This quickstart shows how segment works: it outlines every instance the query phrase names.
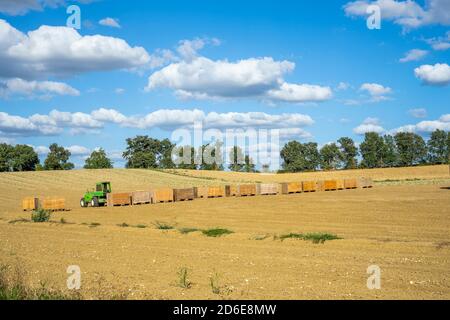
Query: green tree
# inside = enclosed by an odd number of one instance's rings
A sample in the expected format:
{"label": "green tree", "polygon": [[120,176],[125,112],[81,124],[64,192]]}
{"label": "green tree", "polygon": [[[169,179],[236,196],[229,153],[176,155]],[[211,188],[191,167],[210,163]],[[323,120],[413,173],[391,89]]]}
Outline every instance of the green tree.
{"label": "green tree", "polygon": [[320,160],[322,169],[327,170],[337,169],[342,158],[342,155],[336,143],[331,143],[323,146],[320,151]]}
{"label": "green tree", "polygon": [[401,166],[411,166],[417,164],[426,163],[427,150],[425,142],[422,137],[414,133],[408,132],[398,132],[394,137],[396,146],[398,153],[398,164]]}
{"label": "green tree", "polygon": [[39,159],[38,155],[31,146],[25,145],[17,145],[13,147],[12,158],[12,171],[35,171],[36,167],[39,163]]}
{"label": "green tree", "polygon": [[317,149],[317,143],[308,143],[302,144],[296,141],[290,141],[284,146],[280,152],[280,155],[283,161],[282,165],[283,169],[289,172],[311,171],[316,170],[320,163],[320,155]]}
{"label": "green tree", "polygon": [[50,151],[44,163],[44,170],[70,170],[74,168],[74,164],[68,161],[71,155],[70,151],[61,146],[54,143],[49,146]]}
{"label": "green tree", "polygon": [[1,143],[0,146],[0,172],[7,172],[12,171],[12,161],[14,149],[13,146],[10,145],[6,143]]}
{"label": "green tree", "polygon": [[398,160],[398,155],[396,147],[394,138],[390,135],[386,135],[382,138],[384,139],[383,156],[383,166],[386,167],[393,167],[397,166]]}
{"label": "green tree", "polygon": [[126,139],[127,147],[122,157],[127,160],[126,165],[127,168],[172,168],[175,166],[172,160],[172,149],[176,146],[167,139],[161,140],[151,138],[147,136],[138,136]]}
{"label": "green tree", "polygon": [[243,153],[241,148],[238,146],[234,146],[232,150],[230,150],[229,157],[230,161],[229,168],[231,171],[240,172],[244,170],[245,162],[245,157]]}
{"label": "green tree", "polygon": [[222,149],[223,143],[217,140],[214,144],[207,144],[200,147],[198,156],[202,159],[200,166],[200,170],[209,170],[222,171],[224,170]]}
{"label": "green tree", "polygon": [[245,159],[244,161],[245,163],[243,169],[244,172],[256,172],[256,168],[254,162],[253,164],[253,160],[249,155],[245,155]]}
{"label": "green tree", "polygon": [[101,148],[97,150],[94,150],[91,154],[85,161],[84,169],[106,169],[113,168],[113,166],[112,161],[108,158],[104,149]]}
{"label": "green tree", "polygon": [[[176,156],[178,165],[177,164],[177,168],[184,169],[192,170],[196,170],[197,168],[197,164],[195,163],[196,155],[196,151],[194,147],[190,146],[186,146],[180,147],[182,146],[178,147],[175,147],[174,152]],[[185,153],[190,153],[189,157],[184,158]]]}
{"label": "green tree", "polygon": [[356,158],[358,154],[358,150],[354,142],[351,138],[347,137],[341,137],[338,141],[340,149],[341,155],[341,160],[343,163],[343,167],[346,169],[353,169],[357,167],[357,160]]}
{"label": "green tree", "polygon": [[446,133],[445,131],[437,129],[438,130],[433,131],[427,144],[428,152],[428,161],[432,164],[444,164],[449,162],[449,154],[450,150],[449,146],[450,132]]}
{"label": "green tree", "polygon": [[377,133],[373,132],[369,132],[365,134],[364,141],[360,145],[360,153],[362,157],[361,167],[366,168],[375,168],[384,166],[384,158],[385,146],[383,138]]}

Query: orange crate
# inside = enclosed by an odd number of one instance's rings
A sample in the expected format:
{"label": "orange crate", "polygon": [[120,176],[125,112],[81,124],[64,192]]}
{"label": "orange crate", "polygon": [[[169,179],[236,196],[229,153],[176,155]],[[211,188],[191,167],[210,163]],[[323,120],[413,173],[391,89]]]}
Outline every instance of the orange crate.
{"label": "orange crate", "polygon": [[281,186],[281,193],[284,194],[298,193],[302,192],[303,189],[302,184],[301,182],[293,182],[289,183],[282,183]]}
{"label": "orange crate", "polygon": [[130,193],[108,193],[107,196],[107,206],[122,206],[131,205],[132,203],[132,194]]}
{"label": "orange crate", "polygon": [[208,187],[208,196],[209,198],[224,197],[225,195],[225,188],[221,186],[210,186],[212,187]]}
{"label": "orange crate", "polygon": [[22,207],[23,211],[31,211],[35,210],[39,208],[39,199],[35,197],[27,197],[22,199]]}
{"label": "orange crate", "polygon": [[62,211],[66,210],[65,205],[65,199],[63,198],[46,198],[41,201],[41,203],[42,209],[46,210],[55,211]]}
{"label": "orange crate", "polygon": [[175,201],[174,200],[174,196],[173,189],[169,188],[159,188],[157,189],[153,189],[151,192],[152,199],[152,203],[171,202]]}
{"label": "orange crate", "polygon": [[238,195],[241,196],[252,196],[256,195],[256,185],[254,184],[246,184],[244,185],[239,185],[238,188]]}
{"label": "orange crate", "polygon": [[344,185],[345,189],[356,189],[358,185],[357,180],[358,179],[344,179]]}
{"label": "orange crate", "polygon": [[323,187],[324,191],[333,191],[338,189],[338,184],[337,180],[326,180],[324,181],[324,185]]}
{"label": "orange crate", "polygon": [[302,191],[305,192],[313,192],[317,191],[317,183],[314,181],[303,181],[302,184]]}
{"label": "orange crate", "polygon": [[359,179],[360,186],[363,188],[372,188],[373,186],[373,182],[372,178],[369,178],[363,177]]}
{"label": "orange crate", "polygon": [[226,185],[225,188],[225,195],[226,197],[237,196],[238,192],[238,190],[237,186],[231,185]]}

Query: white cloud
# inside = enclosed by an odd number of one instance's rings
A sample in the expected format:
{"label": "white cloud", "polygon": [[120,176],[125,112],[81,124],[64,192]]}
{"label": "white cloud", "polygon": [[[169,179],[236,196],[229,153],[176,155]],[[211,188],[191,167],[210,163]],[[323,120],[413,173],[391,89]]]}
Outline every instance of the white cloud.
{"label": "white cloud", "polygon": [[71,152],[72,156],[80,156],[87,155],[91,153],[91,150],[83,146],[76,145],[72,145],[72,146],[67,147],[67,151],[68,150]]}
{"label": "white cloud", "polygon": [[184,61],[173,63],[150,75],[146,91],[158,88],[172,88],[178,96],[185,98],[205,99],[226,98],[237,98],[252,97],[282,101],[298,102],[311,101],[321,101],[331,98],[331,88],[300,84],[291,84],[284,82],[283,75],[292,71],[295,67],[294,63],[287,61],[274,61],[271,57],[259,58],[253,58],[231,62],[224,60],[214,61],[204,57],[196,57],[191,61]]}
{"label": "white cloud", "polygon": [[450,31],[447,31],[445,36],[443,37],[436,37],[428,39],[425,39],[425,43],[426,42],[435,50],[440,51],[444,51],[450,48]]}
{"label": "white cloud", "polygon": [[391,93],[392,91],[392,89],[388,87],[385,87],[382,85],[374,83],[365,83],[361,85],[360,90],[362,90],[366,91],[372,96],[380,96]]}
{"label": "white cloud", "polygon": [[434,65],[423,65],[419,67],[414,70],[416,77],[420,79],[424,83],[430,85],[447,85],[450,81],[450,66],[445,63],[438,63]]}
{"label": "white cloud", "polygon": [[416,108],[408,110],[408,112],[412,117],[417,118],[425,118],[427,115],[427,110],[423,108]]}
{"label": "white cloud", "polygon": [[300,84],[296,84],[284,83],[277,89],[269,90],[267,93],[268,98],[279,101],[292,102],[318,101],[322,101],[329,100],[332,96],[332,90],[328,87],[324,87],[316,85]]}
{"label": "white cloud", "polygon": [[125,93],[125,89],[121,88],[116,88],[115,91],[116,94],[121,94]]}
{"label": "white cloud", "polygon": [[81,36],[74,28],[48,26],[44,25],[35,30],[29,32],[25,35],[13,27],[4,20],[0,19],[0,58],[2,62],[0,66],[0,77],[12,78],[17,77],[25,79],[42,77],[50,75],[66,76],[85,72],[124,69],[133,69],[147,65],[150,61],[150,57],[145,49],[141,47],[131,47],[122,39],[97,35]]}
{"label": "white cloud", "polygon": [[121,28],[120,24],[118,19],[115,19],[110,17],[106,17],[106,18],[100,20],[99,23],[100,25],[110,27],[117,28]]}
{"label": "white cloud", "polygon": [[37,154],[41,156],[43,155],[47,155],[50,151],[48,147],[44,146],[31,146]]}
{"label": "white cloud", "polygon": [[440,118],[436,120],[426,121],[422,121],[416,124],[412,125],[405,125],[390,131],[391,134],[394,134],[398,132],[412,132],[422,134],[428,134],[438,129],[446,131],[450,131],[450,114],[443,114]]}
{"label": "white cloud", "polygon": [[340,82],[336,88],[336,90],[341,91],[349,89],[352,86],[348,83],[344,82]]}
{"label": "white cloud", "polygon": [[405,30],[410,29],[417,28],[422,26],[435,24],[448,25],[450,24],[450,2],[447,0],[430,0],[426,1],[426,6],[423,7],[414,1],[408,0],[404,1],[388,0],[378,0],[374,1],[362,0],[357,0],[359,1],[350,2],[344,5],[344,10],[347,16],[357,16],[364,17],[368,16],[366,10],[369,5],[376,5],[380,7],[382,19],[390,20],[397,24],[402,26]]}
{"label": "white cloud", "polygon": [[353,129],[353,132],[358,135],[363,135],[366,133],[371,132],[375,132],[380,134],[384,132],[385,132],[385,130],[380,124],[378,119],[369,117],[364,120],[362,124]]}
{"label": "white cloud", "polygon": [[408,51],[403,58],[399,59],[399,62],[403,63],[411,61],[416,61],[420,60],[425,57],[428,53],[428,51],[419,49],[413,49],[409,51]]}
{"label": "white cloud", "polygon": [[46,81],[29,81],[18,78],[14,78],[12,79],[4,80],[0,80],[0,97],[7,97],[10,95],[21,95],[32,96],[36,95],[40,96],[44,95],[52,96],[53,94],[62,95],[67,95],[76,96],[81,95],[79,91],[65,83],[60,82]]}
{"label": "white cloud", "polygon": [[391,99],[387,95],[392,93],[392,89],[376,83],[365,83],[361,85],[360,89],[361,91],[365,91],[371,96],[371,100],[368,102],[377,102]]}

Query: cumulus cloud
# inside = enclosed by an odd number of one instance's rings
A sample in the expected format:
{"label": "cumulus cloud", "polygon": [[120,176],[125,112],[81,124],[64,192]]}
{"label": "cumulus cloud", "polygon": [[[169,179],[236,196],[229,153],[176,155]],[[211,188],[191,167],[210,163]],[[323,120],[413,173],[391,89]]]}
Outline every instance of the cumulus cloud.
{"label": "cumulus cloud", "polygon": [[412,132],[420,134],[428,134],[438,129],[446,131],[450,131],[450,114],[443,114],[440,118],[436,120],[426,121],[422,121],[416,124],[405,125],[390,131],[391,135],[399,132]]}
{"label": "cumulus cloud", "polygon": [[65,76],[85,72],[124,69],[133,69],[147,65],[150,61],[150,57],[145,49],[141,47],[130,47],[126,41],[118,38],[96,35],[82,36],[73,28],[43,25],[36,29],[25,34],[16,29],[4,20],[0,19],[0,58],[2,62],[0,66],[0,77],[10,78],[17,77],[25,79],[42,77],[50,75]]}
{"label": "cumulus cloud", "polygon": [[368,5],[376,5],[380,7],[382,18],[393,22],[401,26],[406,30],[434,24],[450,25],[450,2],[447,0],[427,0],[425,6],[420,5],[414,1],[408,0],[404,1],[388,0],[377,0],[375,1],[361,0],[346,3],[343,8],[347,16],[364,17],[368,16],[367,9]]}
{"label": "cumulus cloud", "polygon": [[[0,0],[0,12],[5,14],[14,16],[19,15],[23,15],[31,11],[41,11],[48,7],[49,8],[56,8],[62,6],[66,6],[67,2],[64,0]],[[92,0],[78,0],[77,2],[85,4],[94,1]]]}
{"label": "cumulus cloud", "polygon": [[380,124],[378,119],[369,117],[364,120],[362,124],[353,129],[353,132],[358,135],[363,135],[366,133],[371,132],[375,132],[380,134],[384,132],[385,132],[385,130]]}
{"label": "cumulus cloud", "polygon": [[[64,148],[70,151],[72,156],[83,156],[88,155],[92,152],[91,151],[90,149],[83,146],[76,145],[72,145]],[[35,151],[38,155],[43,156],[47,155],[50,152],[49,147],[45,146],[33,146],[31,145]]]}
{"label": "cumulus cloud", "polygon": [[65,83],[60,82],[48,81],[29,81],[18,78],[14,78],[12,79],[4,80],[0,80],[0,97],[7,97],[11,95],[23,95],[31,97],[33,96],[44,97],[50,97],[54,95],[64,95],[77,96],[81,93],[76,89]]}
{"label": "cumulus cloud", "polygon": [[413,49],[409,51],[408,51],[403,58],[399,59],[399,62],[403,63],[411,61],[416,61],[420,60],[425,57],[428,53],[428,51],[426,50],[417,49]]}
{"label": "cumulus cloud", "polygon": [[390,87],[386,87],[382,85],[375,83],[365,83],[361,85],[360,90],[366,92],[371,96],[371,100],[372,102],[376,102],[390,99],[387,95],[391,94],[392,93],[392,89]]}
{"label": "cumulus cloud", "polygon": [[226,60],[213,61],[205,57],[197,57],[190,61],[184,61],[173,63],[154,73],[150,76],[146,90],[148,91],[158,88],[170,88],[179,96],[185,98],[205,99],[224,98],[235,98],[254,97],[279,101],[299,102],[312,101],[322,101],[331,98],[331,91],[329,87],[301,84],[288,84],[283,79],[283,75],[292,71],[295,67],[294,63],[287,61],[276,61],[269,57],[244,59],[236,62],[230,62]]}
{"label": "cumulus cloud", "polygon": [[100,20],[99,19],[99,24],[103,26],[111,27],[116,28],[121,28],[120,24],[118,19],[116,19],[109,17],[107,17]]}
{"label": "cumulus cloud", "polygon": [[427,110],[423,108],[416,108],[408,110],[408,112],[412,117],[417,118],[425,118],[427,115]]}
{"label": "cumulus cloud", "polygon": [[414,70],[415,76],[419,79],[425,84],[431,85],[442,86],[447,85],[450,81],[450,66],[445,63],[438,63],[434,65],[423,65],[415,69]]}

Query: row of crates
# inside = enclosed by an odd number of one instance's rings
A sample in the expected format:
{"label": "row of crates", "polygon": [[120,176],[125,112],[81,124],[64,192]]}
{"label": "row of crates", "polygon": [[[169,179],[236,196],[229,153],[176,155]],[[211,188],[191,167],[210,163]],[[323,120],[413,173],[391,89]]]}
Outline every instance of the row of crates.
{"label": "row of crates", "polygon": [[22,207],[23,211],[31,211],[36,210],[40,208],[51,211],[63,211],[67,210],[65,198],[46,198],[40,199],[36,197],[27,197],[22,199]]}
{"label": "row of crates", "polygon": [[368,178],[361,178],[357,179],[343,179],[281,183],[242,184],[238,185],[213,186],[195,187],[175,189],[169,188],[159,188],[148,191],[138,191],[127,193],[108,193],[107,206],[121,206],[159,203],[181,201],[188,201],[196,199],[216,198],[225,197],[241,197],[261,195],[295,194],[295,193],[344,190],[345,189],[370,188],[374,185],[372,179]]}

